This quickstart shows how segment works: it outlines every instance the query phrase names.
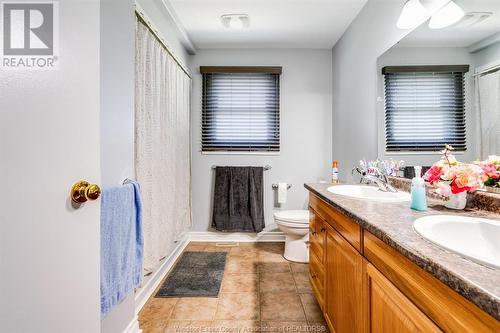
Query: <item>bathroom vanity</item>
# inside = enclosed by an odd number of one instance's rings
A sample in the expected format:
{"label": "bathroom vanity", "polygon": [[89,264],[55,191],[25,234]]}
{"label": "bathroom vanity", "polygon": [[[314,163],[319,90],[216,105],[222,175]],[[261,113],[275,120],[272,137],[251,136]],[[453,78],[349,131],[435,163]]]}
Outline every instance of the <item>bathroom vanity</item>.
{"label": "bathroom vanity", "polygon": [[[419,236],[413,229],[413,221],[422,216],[451,213],[444,210],[438,202],[430,201],[430,210],[424,213],[410,210],[408,202],[389,203],[349,198],[334,194],[327,190],[330,184],[305,184],[310,193],[310,282],[330,330],[337,333],[358,332],[500,332],[500,270],[484,266],[447,251]],[[498,214],[474,210],[455,214],[498,219]]]}

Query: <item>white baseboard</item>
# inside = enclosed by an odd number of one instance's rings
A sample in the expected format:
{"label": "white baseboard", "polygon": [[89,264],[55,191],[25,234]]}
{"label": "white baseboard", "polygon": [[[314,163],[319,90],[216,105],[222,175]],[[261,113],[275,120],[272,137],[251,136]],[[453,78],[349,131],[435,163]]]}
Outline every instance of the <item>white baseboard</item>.
{"label": "white baseboard", "polygon": [[142,333],[142,329],[140,329],[137,315],[135,315],[133,319],[125,329],[123,332],[124,333]]}
{"label": "white baseboard", "polygon": [[214,232],[189,232],[189,240],[195,242],[285,242],[285,235],[280,231],[263,231],[259,233],[243,233],[235,232],[237,233]]}
{"label": "white baseboard", "polygon": [[190,235],[186,234],[173,251],[171,255],[163,260],[159,268],[150,276],[148,280],[138,291],[135,296],[135,305],[136,313],[137,315],[144,305],[159,285],[165,276],[169,271],[172,267],[175,262],[189,242],[189,236]]}

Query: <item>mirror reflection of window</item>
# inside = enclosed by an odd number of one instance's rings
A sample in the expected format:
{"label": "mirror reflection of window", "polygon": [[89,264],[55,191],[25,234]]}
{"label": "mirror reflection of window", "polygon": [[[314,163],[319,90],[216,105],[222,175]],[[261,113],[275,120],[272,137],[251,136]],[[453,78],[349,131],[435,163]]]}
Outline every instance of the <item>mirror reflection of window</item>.
{"label": "mirror reflection of window", "polygon": [[[437,147],[446,143],[453,145],[463,161],[485,160],[491,155],[500,155],[500,0],[453,0],[463,13],[458,20],[443,25],[435,24],[439,17],[427,20],[379,57],[377,64],[379,73],[378,90],[381,102],[377,109],[379,113],[379,149],[382,157],[396,154],[413,164],[430,165],[439,153]],[[382,68],[425,67],[452,67],[458,65],[468,66],[469,70],[457,75],[450,73],[446,74],[433,70],[425,74],[416,70],[412,73],[383,75]],[[393,82],[396,77],[401,83],[406,74],[405,86],[395,86]],[[461,90],[464,100],[459,99]]]}
{"label": "mirror reflection of window", "polygon": [[493,66],[493,69],[486,68],[481,74],[478,73],[476,77],[477,97],[477,104],[479,111],[481,134],[481,159],[487,159],[488,156],[500,152],[500,65],[499,61],[499,65]]}
{"label": "mirror reflection of window", "polygon": [[386,152],[433,152],[441,150],[445,144],[451,144],[458,151],[466,151],[465,94],[464,77],[469,68],[468,64],[463,66],[412,66],[384,67],[382,71],[384,76],[385,88],[385,124]]}

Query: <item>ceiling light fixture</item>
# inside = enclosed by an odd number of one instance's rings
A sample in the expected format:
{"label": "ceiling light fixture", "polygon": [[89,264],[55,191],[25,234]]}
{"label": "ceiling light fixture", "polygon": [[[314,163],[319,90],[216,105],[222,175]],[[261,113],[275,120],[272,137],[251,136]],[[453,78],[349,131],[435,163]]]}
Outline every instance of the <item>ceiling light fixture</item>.
{"label": "ceiling light fixture", "polygon": [[249,25],[249,18],[247,14],[227,14],[221,16],[221,21],[223,25],[227,28],[229,28],[235,30],[242,30],[243,28],[247,28]]}
{"label": "ceiling light fixture", "polygon": [[405,4],[402,11],[397,23],[397,27],[400,29],[414,29],[425,21],[430,15],[429,11],[425,8],[419,0],[408,0]]}
{"label": "ceiling light fixture", "polygon": [[449,3],[435,14],[432,17],[429,23],[429,27],[432,29],[441,29],[452,25],[458,22],[464,17],[465,13],[454,1],[450,1]]}

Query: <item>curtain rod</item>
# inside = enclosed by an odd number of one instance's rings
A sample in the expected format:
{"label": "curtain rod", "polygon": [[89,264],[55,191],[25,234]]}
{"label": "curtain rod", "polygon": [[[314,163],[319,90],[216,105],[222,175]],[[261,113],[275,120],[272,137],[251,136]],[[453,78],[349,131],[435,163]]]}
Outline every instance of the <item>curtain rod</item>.
{"label": "curtain rod", "polygon": [[474,74],[473,76],[478,76],[486,74],[495,72],[499,70],[500,70],[500,64],[498,65],[496,65],[481,71]]}
{"label": "curtain rod", "polygon": [[192,77],[189,71],[179,58],[170,49],[166,42],[161,36],[157,30],[153,28],[153,24],[149,21],[146,15],[139,10],[136,5],[135,13],[137,20],[140,22],[152,33],[155,38],[162,46],[166,51],[174,60],[189,78],[192,79]]}

